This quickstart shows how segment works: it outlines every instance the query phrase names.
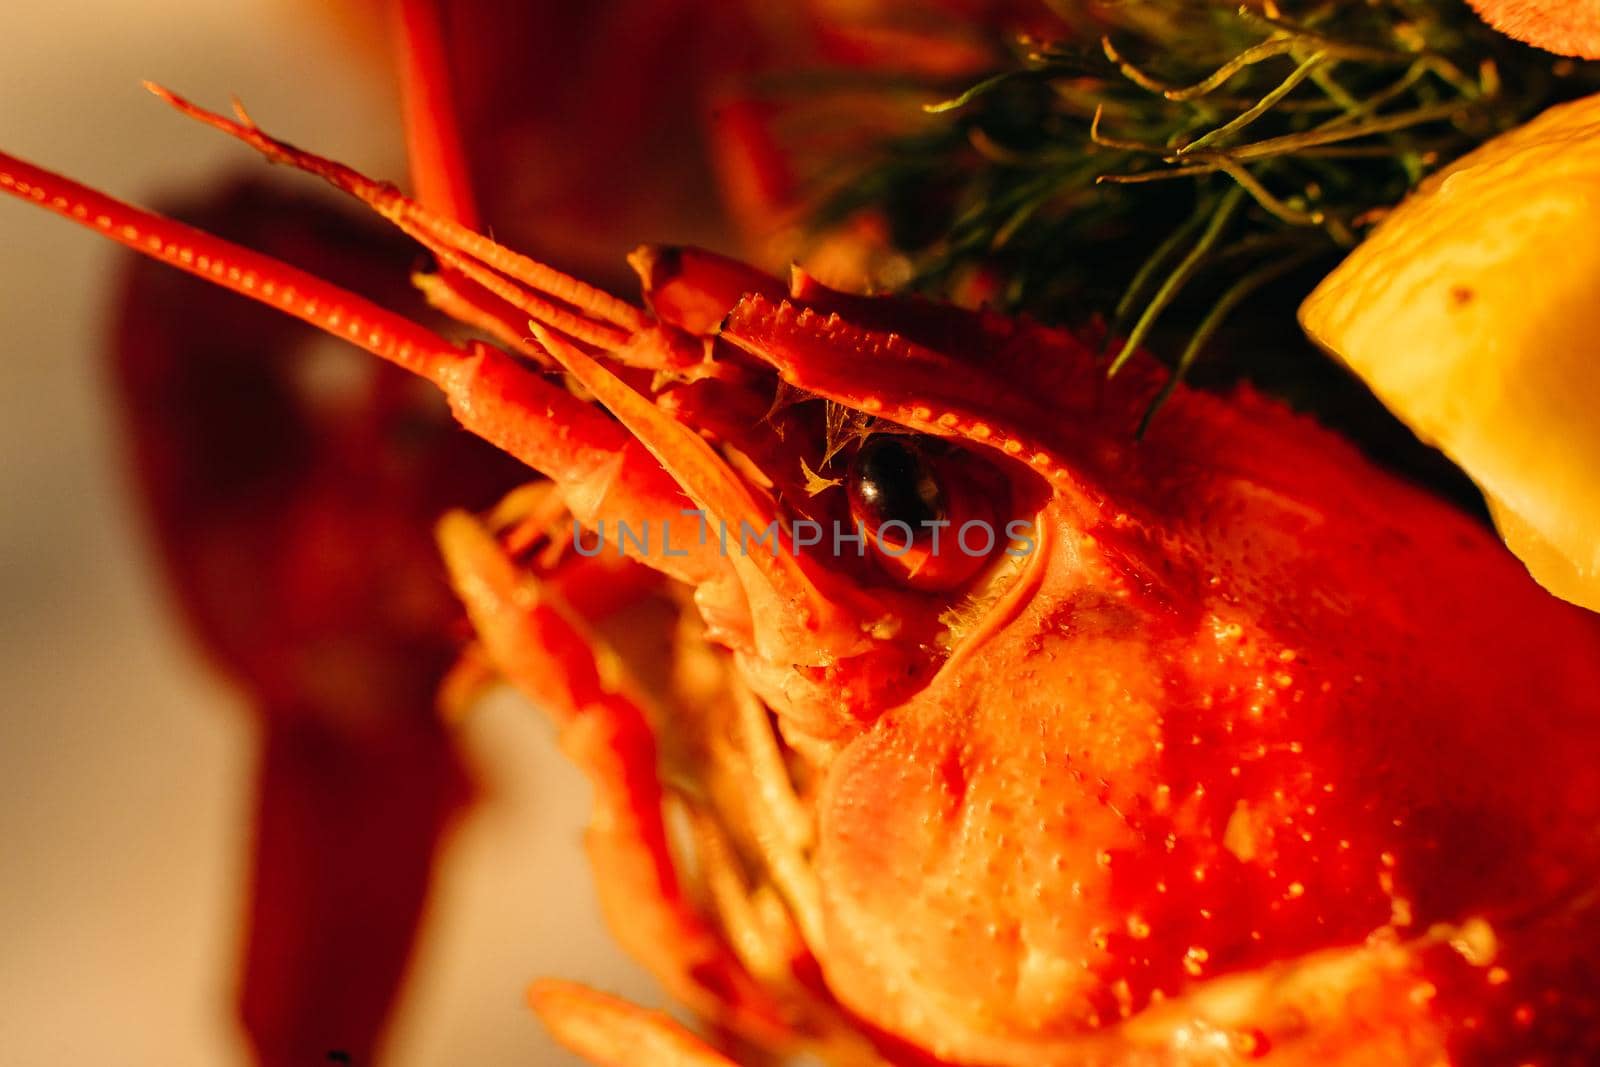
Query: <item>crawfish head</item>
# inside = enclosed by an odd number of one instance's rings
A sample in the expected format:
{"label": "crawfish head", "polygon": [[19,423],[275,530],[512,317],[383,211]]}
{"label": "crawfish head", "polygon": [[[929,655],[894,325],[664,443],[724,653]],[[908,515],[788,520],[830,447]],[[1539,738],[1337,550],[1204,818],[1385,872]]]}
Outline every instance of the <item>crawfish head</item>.
{"label": "crawfish head", "polygon": [[[1143,439],[1134,430],[1162,375],[1151,365],[1108,381],[1090,345],[1063,331],[904,299],[843,296],[797,272],[786,295],[751,281],[720,326],[710,358],[738,371],[660,390],[655,399],[733,456],[719,475],[760,501],[759,513],[887,526],[937,517],[1009,528],[987,557],[950,544],[933,554],[925,521],[906,547],[879,537],[865,563],[848,553],[797,554],[791,591],[756,577],[742,583],[753,640],[730,640],[745,677],[810,764],[821,935],[814,948],[832,993],[870,1022],[952,1061],[1031,1063],[1084,1053],[1086,1037],[1125,1019],[1205,1020],[1238,1053],[1327,1028],[1347,1009],[1379,1016],[1390,996],[1421,1007],[1395,1028],[1408,1055],[1460,1029],[1508,1027],[1517,1007],[1482,943],[1462,955],[1436,943],[1502,939],[1524,996],[1555,989],[1570,1013],[1576,983],[1516,939],[1574,906],[1599,861],[1593,719],[1600,699],[1600,635],[1592,618],[1544,597],[1484,529],[1374,467],[1341,439],[1247,391],[1227,399],[1181,390]],[[1404,964],[1371,958],[1318,978],[1351,999],[1320,1009],[1257,989],[1231,1006],[1200,1006],[1204,980],[1352,951],[1375,935],[1404,945]],[[815,491],[835,447],[841,485]],[[776,388],[779,401],[805,396],[756,419]],[[1441,1008],[1416,991],[1451,989]],[[673,449],[651,446],[672,470]],[[647,295],[664,280],[646,269]]]}
{"label": "crawfish head", "polygon": [[[644,250],[636,258],[650,312],[622,303],[432,215],[386,186],[178,101],[207,121],[362,198],[436,253],[443,270],[423,283],[435,302],[526,358],[478,343],[466,351],[312,278],[150,218],[25,164],[1,159],[0,186],[106,229],[112,237],[313,321],[437,382],[463,424],[548,475],[575,519],[692,591],[709,638],[732,652],[732,684],[759,697],[778,724],[814,835],[803,859],[813,887],[799,924],[828,994],[894,1046],[967,1063],[1110,1062],[1137,1048],[1157,1061],[1217,1062],[1275,1049],[1432,1062],[1447,1041],[1490,1050],[1569,1047],[1593,1011],[1580,963],[1595,941],[1590,887],[1600,864],[1600,634],[1592,617],[1546,597],[1472,521],[1377,469],[1335,436],[1248,391],[1224,399],[1179,388],[1146,436],[1134,432],[1163,375],[1150,364],[1108,380],[1090,345],[1065,331],[903,299],[841,295],[797,272],[789,285],[705,252]],[[608,414],[527,365],[563,371]]]}

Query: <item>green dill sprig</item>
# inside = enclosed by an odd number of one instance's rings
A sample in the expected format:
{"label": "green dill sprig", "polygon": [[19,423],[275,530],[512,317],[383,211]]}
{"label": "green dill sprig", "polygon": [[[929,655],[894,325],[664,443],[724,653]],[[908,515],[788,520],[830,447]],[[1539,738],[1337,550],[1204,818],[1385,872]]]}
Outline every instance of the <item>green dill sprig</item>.
{"label": "green dill sprig", "polygon": [[1063,30],[1056,41],[1018,40],[1011,65],[929,107],[930,126],[890,145],[858,176],[825,202],[818,220],[824,226],[869,209],[888,218],[892,240],[913,264],[912,288],[946,297],[979,271],[999,281],[999,305],[1059,322],[1104,317],[1120,344],[1106,366],[1114,374],[1138,346],[1147,345],[1174,365],[1173,382],[1187,374],[1232,313],[1258,294],[1304,279],[1277,311],[1291,314],[1318,266],[1327,266],[1428,173],[1556,101],[1600,88],[1600,64],[1581,64],[1522,46],[1486,27],[1461,0],[1253,0],[1242,5],[1232,0],[1053,0]]}

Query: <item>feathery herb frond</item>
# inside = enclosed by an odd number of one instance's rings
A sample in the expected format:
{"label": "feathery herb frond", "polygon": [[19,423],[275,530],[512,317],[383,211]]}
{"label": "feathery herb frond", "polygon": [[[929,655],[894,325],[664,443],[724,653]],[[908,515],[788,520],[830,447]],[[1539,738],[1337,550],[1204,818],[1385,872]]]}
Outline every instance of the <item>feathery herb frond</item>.
{"label": "feathery herb frond", "polygon": [[926,109],[936,117],[928,129],[887,146],[860,177],[826,202],[818,220],[823,226],[870,209],[888,218],[892,239],[913,263],[912,288],[947,297],[980,271],[997,282],[1000,306],[1062,322],[1104,316],[1121,345],[1107,367],[1112,374],[1146,341],[1185,374],[1226,318],[1250,297],[1331,262],[1423,178],[1450,160],[1556,101],[1600,88],[1600,65],[1566,60],[1518,44],[1488,28],[1460,0],[1120,0],[1052,0],[1063,29],[1057,41],[1019,40],[1010,66]]}

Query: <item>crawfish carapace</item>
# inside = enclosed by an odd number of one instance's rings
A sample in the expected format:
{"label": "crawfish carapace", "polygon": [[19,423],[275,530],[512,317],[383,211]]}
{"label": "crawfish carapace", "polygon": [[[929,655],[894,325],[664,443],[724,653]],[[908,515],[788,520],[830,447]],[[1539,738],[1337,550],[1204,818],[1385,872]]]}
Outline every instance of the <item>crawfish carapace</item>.
{"label": "crawfish carapace", "polygon": [[[738,263],[690,250],[645,249],[635,256],[648,311],[617,300],[469,232],[354,172],[174,99],[182,109],[360,197],[435,253],[442,271],[421,280],[434,301],[496,340],[460,348],[367,301],[14,160],[0,163],[0,184],[155,256],[309,320],[437,383],[461,422],[551,479],[483,521],[456,513],[439,530],[449,564],[489,657],[556,717],[567,752],[595,778],[597,809],[588,844],[612,927],[674,992],[743,1040],[846,1062],[1005,1064],[1583,1061],[1594,1053],[1595,880],[1600,859],[1600,629],[1592,616],[1547,597],[1475,522],[1379,470],[1338,437],[1245,389],[1224,398],[1179,388],[1144,437],[1135,430],[1165,374],[1148,361],[1108,379],[1090,341],[1065,331],[906,299],[838,294],[798,271],[786,286]],[[606,599],[561,575],[592,551],[616,552],[660,575],[665,669],[645,676],[600,638]],[[542,986],[534,1000],[566,1041],[616,1063],[643,1028],[686,1063],[686,1037],[600,999]]]}

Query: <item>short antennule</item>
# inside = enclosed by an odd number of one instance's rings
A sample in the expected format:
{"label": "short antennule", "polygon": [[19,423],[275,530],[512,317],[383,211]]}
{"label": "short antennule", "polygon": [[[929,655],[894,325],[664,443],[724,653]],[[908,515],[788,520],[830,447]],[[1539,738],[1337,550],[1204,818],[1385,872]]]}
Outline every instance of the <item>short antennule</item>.
{"label": "short antennule", "polygon": [[[584,522],[621,516],[655,523],[682,522],[681,509],[689,504],[675,481],[609,416],[490,344],[474,343],[465,350],[406,318],[278,260],[122,202],[58,175],[0,152],[0,191],[47,209],[152,258],[291,315],[426,378],[440,388],[464,428],[559,482],[575,515],[582,511]],[[688,555],[668,561],[646,561],[685,581],[701,581],[727,564],[682,536]]]}
{"label": "short antennule", "polygon": [[[572,315],[529,293],[521,296],[531,307],[527,312],[569,336],[605,347],[615,347],[610,338],[629,335],[651,324],[644,311],[561,271],[507,248],[449,218],[442,217],[401,193],[392,183],[376,181],[345,165],[268,136],[236,106],[239,118],[234,120],[199,106],[157,84],[146,81],[145,88],[182,113],[242,141],[269,159],[317,176],[362,201],[443,259],[453,256],[457,270],[469,263],[478,282],[495,273],[570,306],[582,315]],[[531,308],[557,313],[548,319]]]}

